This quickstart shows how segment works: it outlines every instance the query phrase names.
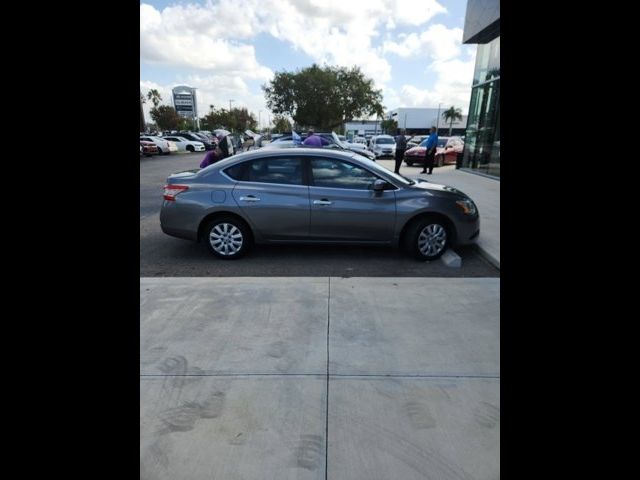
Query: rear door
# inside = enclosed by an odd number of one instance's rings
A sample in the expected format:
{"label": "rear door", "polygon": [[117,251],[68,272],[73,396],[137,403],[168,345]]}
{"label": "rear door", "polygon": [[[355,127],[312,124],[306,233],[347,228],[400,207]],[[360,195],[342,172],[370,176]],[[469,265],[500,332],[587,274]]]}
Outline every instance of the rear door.
{"label": "rear door", "polygon": [[303,177],[302,159],[297,156],[276,156],[248,161],[225,170],[228,175],[238,181],[233,190],[233,198],[261,236],[268,240],[302,240],[308,238],[310,221],[309,188]]}

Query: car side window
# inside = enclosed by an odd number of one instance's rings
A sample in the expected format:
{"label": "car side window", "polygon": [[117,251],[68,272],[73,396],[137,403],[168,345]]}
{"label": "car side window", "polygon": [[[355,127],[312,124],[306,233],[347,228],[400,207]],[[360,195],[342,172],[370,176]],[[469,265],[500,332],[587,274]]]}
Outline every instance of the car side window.
{"label": "car side window", "polygon": [[247,173],[248,175],[248,167],[251,162],[243,162],[232,166],[225,169],[223,172],[231,178],[237,181],[244,181],[248,180]]}
{"label": "car side window", "polygon": [[353,189],[366,190],[372,188],[372,184],[379,177],[368,170],[362,167],[349,163],[338,160],[323,158],[311,159],[312,179],[312,185],[319,187]]}
{"label": "car side window", "polygon": [[284,158],[266,158],[249,161],[227,168],[224,173],[236,180],[264,183],[299,185],[303,185],[302,168],[302,164],[301,159],[288,157]]}

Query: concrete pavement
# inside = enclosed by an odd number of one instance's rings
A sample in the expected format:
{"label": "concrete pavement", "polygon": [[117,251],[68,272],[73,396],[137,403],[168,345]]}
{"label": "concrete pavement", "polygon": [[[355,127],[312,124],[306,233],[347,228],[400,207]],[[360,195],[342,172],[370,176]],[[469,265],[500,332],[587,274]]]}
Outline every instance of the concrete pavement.
{"label": "concrete pavement", "polygon": [[323,479],[365,479],[499,479],[500,402],[499,333],[499,278],[353,278],[319,277],[251,278],[140,278],[141,479]]}

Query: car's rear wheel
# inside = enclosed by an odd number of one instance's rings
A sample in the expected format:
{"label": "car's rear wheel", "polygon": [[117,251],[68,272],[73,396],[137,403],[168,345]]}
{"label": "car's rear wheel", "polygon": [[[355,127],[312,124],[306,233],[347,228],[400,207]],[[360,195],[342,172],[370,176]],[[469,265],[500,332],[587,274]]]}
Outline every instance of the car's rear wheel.
{"label": "car's rear wheel", "polygon": [[408,166],[412,167],[410,166],[413,166],[413,161],[409,160],[406,160],[405,158],[405,162]]}
{"label": "car's rear wheel", "polygon": [[406,251],[419,260],[434,260],[440,257],[446,250],[449,246],[451,241],[451,235],[448,224],[442,218],[435,216],[428,216],[415,221],[407,230],[404,239],[404,244]]}
{"label": "car's rear wheel", "polygon": [[439,167],[442,167],[444,163],[444,154],[443,156],[442,154],[437,157],[437,162],[436,160],[437,165],[435,166]]}
{"label": "car's rear wheel", "polygon": [[163,154],[163,152],[161,148],[159,146],[158,149],[158,154],[161,155]]}
{"label": "car's rear wheel", "polygon": [[250,246],[251,238],[249,228],[245,223],[233,217],[226,216],[216,218],[208,223],[204,231],[204,239],[209,249],[216,257],[227,260],[237,259],[244,255]]}
{"label": "car's rear wheel", "polygon": [[194,147],[191,145],[187,145],[186,148],[186,150],[192,153],[195,151]]}

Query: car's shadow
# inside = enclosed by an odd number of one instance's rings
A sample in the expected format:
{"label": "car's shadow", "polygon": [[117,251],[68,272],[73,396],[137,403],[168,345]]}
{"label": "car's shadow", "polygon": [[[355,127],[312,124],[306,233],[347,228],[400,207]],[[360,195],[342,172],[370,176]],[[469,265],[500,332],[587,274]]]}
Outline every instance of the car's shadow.
{"label": "car's shadow", "polygon": [[440,260],[429,262],[419,261],[392,247],[304,245],[256,245],[242,258],[235,260],[224,260],[214,257],[203,244],[166,237],[149,252],[141,244],[140,261],[140,276],[344,276],[451,277],[498,277],[500,272],[487,262],[471,247],[460,247],[455,249],[462,259],[462,268],[449,268]]}

